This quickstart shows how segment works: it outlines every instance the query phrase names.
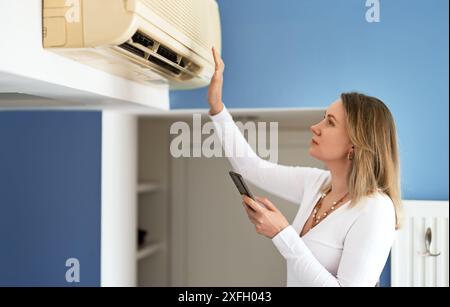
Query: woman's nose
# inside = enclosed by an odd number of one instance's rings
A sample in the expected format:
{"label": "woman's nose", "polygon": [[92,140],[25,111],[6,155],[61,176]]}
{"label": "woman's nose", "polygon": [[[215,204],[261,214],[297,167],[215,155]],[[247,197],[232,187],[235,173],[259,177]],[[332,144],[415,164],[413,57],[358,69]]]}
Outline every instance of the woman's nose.
{"label": "woman's nose", "polygon": [[320,130],[318,128],[318,124],[314,125],[313,124],[310,128],[310,129],[313,134],[320,135]]}

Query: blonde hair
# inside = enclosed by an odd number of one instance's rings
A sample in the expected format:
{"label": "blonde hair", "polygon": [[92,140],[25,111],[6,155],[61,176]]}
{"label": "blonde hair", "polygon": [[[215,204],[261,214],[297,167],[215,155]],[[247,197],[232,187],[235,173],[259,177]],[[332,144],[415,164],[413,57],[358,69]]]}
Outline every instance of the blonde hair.
{"label": "blonde hair", "polygon": [[[355,206],[363,197],[368,196],[374,193],[379,189],[390,197],[394,205],[396,216],[396,229],[400,228],[401,220],[401,206],[400,167],[395,123],[391,113],[385,104],[377,98],[358,93],[342,93],[341,98],[347,117],[347,127],[350,141],[354,146],[354,151],[351,168],[348,174],[347,180],[351,202],[351,206]],[[327,186],[324,190],[329,190],[331,186]]]}

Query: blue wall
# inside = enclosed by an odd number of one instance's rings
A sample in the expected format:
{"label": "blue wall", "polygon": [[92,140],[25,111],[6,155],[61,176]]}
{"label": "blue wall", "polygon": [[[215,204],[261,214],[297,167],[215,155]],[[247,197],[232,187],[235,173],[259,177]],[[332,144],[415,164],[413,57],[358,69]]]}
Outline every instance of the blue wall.
{"label": "blue wall", "polygon": [[[341,92],[356,90],[381,98],[390,108],[397,122],[402,168],[402,188],[405,199],[448,199],[449,171],[449,57],[448,0],[397,0],[381,1],[381,18],[379,23],[368,23],[365,18],[367,9],[363,0],[219,0],[222,21],[223,43],[222,53],[226,66],[224,80],[224,101],[228,107],[325,107],[338,98]],[[207,88],[199,90],[171,92],[171,109],[207,107]]]}
{"label": "blue wall", "polygon": [[[100,281],[101,151],[101,112],[0,112],[0,286],[100,286]],[[65,265],[68,258],[77,258],[80,263],[80,284],[70,284],[66,282],[65,275],[68,269]]]}

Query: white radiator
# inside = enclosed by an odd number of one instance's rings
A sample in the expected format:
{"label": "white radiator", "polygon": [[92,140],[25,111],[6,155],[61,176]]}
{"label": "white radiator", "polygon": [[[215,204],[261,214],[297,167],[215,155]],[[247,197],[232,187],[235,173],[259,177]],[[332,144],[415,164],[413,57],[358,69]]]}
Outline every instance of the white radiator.
{"label": "white radiator", "polygon": [[391,285],[394,287],[449,287],[449,201],[404,201],[404,213],[403,226],[397,233],[397,237],[392,250],[391,259]]}

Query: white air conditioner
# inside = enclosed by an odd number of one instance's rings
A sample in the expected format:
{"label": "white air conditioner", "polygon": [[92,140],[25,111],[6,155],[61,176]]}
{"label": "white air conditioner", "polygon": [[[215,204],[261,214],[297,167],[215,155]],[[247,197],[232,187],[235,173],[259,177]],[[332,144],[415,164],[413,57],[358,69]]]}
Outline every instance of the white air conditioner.
{"label": "white air conditioner", "polygon": [[45,48],[78,61],[123,77],[145,83],[168,82],[171,89],[191,89],[208,85],[214,72],[214,62],[210,47],[215,46],[217,50],[221,51],[221,31],[218,5],[215,0],[43,0],[43,44]]}

